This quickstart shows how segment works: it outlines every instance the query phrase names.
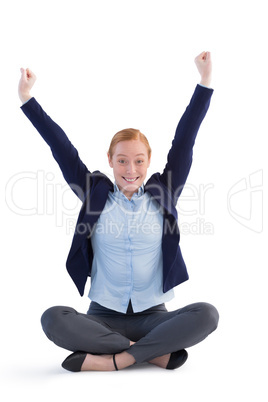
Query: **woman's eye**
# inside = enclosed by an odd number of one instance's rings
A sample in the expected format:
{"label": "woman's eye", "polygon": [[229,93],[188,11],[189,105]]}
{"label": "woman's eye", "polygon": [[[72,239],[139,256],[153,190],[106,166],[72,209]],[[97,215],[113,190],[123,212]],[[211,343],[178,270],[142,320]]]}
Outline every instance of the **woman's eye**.
{"label": "woman's eye", "polygon": [[138,159],[137,164],[142,164],[143,162],[143,160],[139,160]]}
{"label": "woman's eye", "polygon": [[124,164],[125,162],[125,160],[120,160],[118,161],[120,164]]}

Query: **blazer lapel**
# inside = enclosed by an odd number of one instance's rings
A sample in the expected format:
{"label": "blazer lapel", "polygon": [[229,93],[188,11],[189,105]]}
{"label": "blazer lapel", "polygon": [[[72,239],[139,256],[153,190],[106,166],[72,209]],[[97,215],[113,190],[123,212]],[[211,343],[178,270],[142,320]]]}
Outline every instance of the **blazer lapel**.
{"label": "blazer lapel", "polygon": [[106,176],[102,174],[98,174],[98,179],[94,178],[90,189],[87,194],[81,208],[77,221],[75,231],[73,238],[71,247],[68,258],[69,262],[71,260],[84,241],[89,237],[106,203],[108,196],[109,191],[113,191],[113,185],[111,181]]}

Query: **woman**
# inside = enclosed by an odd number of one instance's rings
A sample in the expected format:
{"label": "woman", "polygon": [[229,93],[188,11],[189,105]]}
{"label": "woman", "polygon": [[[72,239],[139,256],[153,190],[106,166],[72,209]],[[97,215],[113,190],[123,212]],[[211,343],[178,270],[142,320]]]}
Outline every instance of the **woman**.
{"label": "woman", "polygon": [[49,339],[59,346],[73,352],[61,365],[69,371],[88,371],[92,370],[111,371],[125,368],[136,363],[146,362],[168,369],[175,369],[184,364],[188,356],[185,348],[191,347],[204,339],[217,328],[219,316],[216,308],[207,303],[195,303],[172,312],[167,311],[165,303],[173,298],[173,288],[188,279],[187,270],[180,251],[176,204],[187,178],[192,160],[192,150],[199,127],[208,109],[213,90],[209,88],[211,79],[211,57],[209,52],[203,52],[194,60],[201,77],[200,85],[197,85],[190,103],[179,122],[163,174],[156,173],[144,184],[151,157],[151,150],[147,139],[139,130],[131,129],[122,130],[113,137],[108,153],[108,162],[114,172],[115,184],[99,171],[89,172],[63,130],[47,115],[30,93],[36,78],[30,70],[21,69],[19,92],[23,111],[50,147],[54,157],[58,163],[66,180],[83,204],[79,215],[71,248],[67,260],[67,269],[82,296],[88,276],[92,276],[89,296],[91,303],[87,314],[82,314],[69,307],[59,306],[53,307],[44,312],[41,319],[43,329]]}

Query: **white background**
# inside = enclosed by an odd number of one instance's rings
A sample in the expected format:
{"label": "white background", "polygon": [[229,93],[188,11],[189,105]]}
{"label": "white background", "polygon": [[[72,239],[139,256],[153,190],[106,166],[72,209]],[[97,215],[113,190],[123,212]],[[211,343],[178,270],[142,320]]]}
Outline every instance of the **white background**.
{"label": "white background", "polygon": [[[102,398],[112,401],[157,400],[210,401],[267,400],[267,290],[266,272],[267,226],[264,222],[265,215],[267,154],[265,141],[267,134],[267,3],[263,0],[214,1],[136,0],[16,1],[2,2],[0,11],[1,71],[1,234],[1,389],[6,401],[25,400],[29,401],[58,400],[67,401]],[[39,78],[32,93],[47,112],[66,132],[90,170],[98,169],[112,175],[105,158],[112,134],[126,127],[138,128],[148,136],[153,150],[153,159],[149,174],[162,169],[178,120],[188,103],[199,78],[193,60],[203,49],[212,51],[214,73],[212,86],[215,90],[210,109],[199,133],[194,152],[194,163],[188,179],[189,186],[182,195],[180,221],[182,225],[181,246],[191,279],[176,289],[176,298],[166,306],[173,309],[195,301],[206,301],[215,305],[220,313],[219,329],[202,343],[188,350],[190,358],[181,369],[172,372],[146,366],[131,368],[118,373],[86,373],[74,374],[64,371],[59,364],[69,353],[49,342],[41,330],[40,317],[45,309],[56,304],[70,305],[83,312],[88,309],[88,297],[81,298],[64,268],[72,237],[72,227],[80,207],[74,195],[68,190],[50,151],[20,110],[17,88],[21,66],[31,68]]]}

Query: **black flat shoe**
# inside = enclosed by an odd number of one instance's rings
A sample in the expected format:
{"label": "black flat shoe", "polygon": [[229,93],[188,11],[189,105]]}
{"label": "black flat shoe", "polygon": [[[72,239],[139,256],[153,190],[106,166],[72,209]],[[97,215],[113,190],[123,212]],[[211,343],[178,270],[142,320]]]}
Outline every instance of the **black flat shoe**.
{"label": "black flat shoe", "polygon": [[81,368],[84,361],[86,357],[87,353],[83,352],[74,352],[65,359],[62,364],[62,367],[68,371],[77,372],[81,371]]}
{"label": "black flat shoe", "polygon": [[188,357],[188,354],[186,350],[183,349],[176,352],[171,353],[171,355],[167,366],[166,369],[170,369],[170,370],[178,368],[183,365],[186,361]]}

